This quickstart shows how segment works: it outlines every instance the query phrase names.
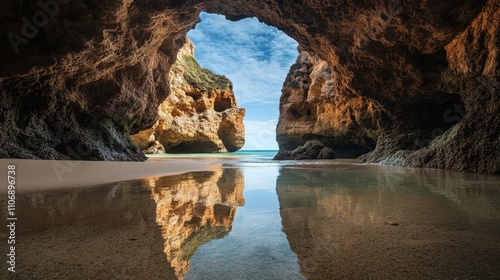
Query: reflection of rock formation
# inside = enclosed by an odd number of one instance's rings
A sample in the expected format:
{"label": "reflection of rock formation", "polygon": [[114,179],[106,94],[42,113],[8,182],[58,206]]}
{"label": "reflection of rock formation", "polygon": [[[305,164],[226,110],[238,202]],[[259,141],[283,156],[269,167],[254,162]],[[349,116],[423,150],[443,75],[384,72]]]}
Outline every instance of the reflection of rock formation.
{"label": "reflection of rock formation", "polygon": [[464,177],[438,176],[420,176],[412,171],[392,170],[385,172],[377,167],[335,171],[283,169],[277,181],[277,188],[283,227],[293,251],[297,253],[302,273],[309,279],[362,279],[366,278],[387,279],[459,278],[467,275],[479,278],[487,278],[500,273],[500,237],[498,229],[500,225],[500,192],[494,182],[484,177],[480,189],[471,181],[464,182]]}
{"label": "reflection of rock formation", "polygon": [[[200,245],[212,239],[223,237],[230,231],[237,207],[244,204],[243,193],[243,178],[239,170],[217,170],[210,172],[203,172],[145,180],[133,181],[87,189],[58,192],[46,192],[18,196],[16,210],[18,219],[16,230],[19,243],[15,245],[18,255],[17,272],[12,279],[40,279],[182,279],[189,266],[189,259]],[[0,230],[0,243],[7,244],[6,226]],[[0,196],[0,205],[7,205],[6,196]],[[2,261],[0,267],[1,271],[7,271],[6,262]],[[6,218],[6,207],[1,207],[0,214]],[[6,255],[6,246],[2,246],[1,254]],[[168,261],[164,260],[166,252]]]}
{"label": "reflection of rock formation", "polygon": [[165,251],[168,260],[174,269],[178,278],[183,279],[189,269],[189,260],[199,246],[213,239],[221,238],[229,233],[236,211],[236,207],[244,204],[243,192],[244,182],[240,170],[232,169],[205,172],[198,172],[149,180],[152,189],[153,197],[157,205],[157,223],[161,226],[165,243]]}

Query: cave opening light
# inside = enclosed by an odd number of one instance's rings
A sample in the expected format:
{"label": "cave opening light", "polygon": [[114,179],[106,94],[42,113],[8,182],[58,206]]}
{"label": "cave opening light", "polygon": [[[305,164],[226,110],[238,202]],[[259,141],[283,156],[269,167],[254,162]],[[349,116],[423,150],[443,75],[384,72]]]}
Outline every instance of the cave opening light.
{"label": "cave opening light", "polygon": [[236,22],[227,20],[221,15],[204,13],[200,14],[201,20],[188,34],[188,38],[195,44],[195,57],[201,66],[208,69],[217,74],[227,76],[232,82],[238,106],[246,109],[246,115],[244,120],[245,130],[245,144],[242,150],[278,150],[275,130],[279,115],[279,102],[283,83],[291,66],[295,61],[298,54],[296,41],[278,29],[260,22],[255,18],[247,18]]}

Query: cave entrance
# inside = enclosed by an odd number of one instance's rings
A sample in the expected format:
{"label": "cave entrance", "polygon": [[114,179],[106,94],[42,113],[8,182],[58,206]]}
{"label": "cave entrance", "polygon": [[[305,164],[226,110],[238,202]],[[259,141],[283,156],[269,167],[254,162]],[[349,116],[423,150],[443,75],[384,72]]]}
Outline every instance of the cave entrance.
{"label": "cave entrance", "polygon": [[245,130],[245,144],[242,150],[278,150],[276,139],[276,127],[279,116],[279,103],[283,83],[292,65],[299,54],[297,50],[298,43],[287,35],[276,28],[260,22],[255,18],[247,18],[237,21],[230,21],[221,15],[205,13],[200,14],[201,21],[188,34],[188,38],[194,43],[195,57],[199,64],[219,75],[224,75],[232,81],[238,107],[245,108],[246,112],[244,120]]}

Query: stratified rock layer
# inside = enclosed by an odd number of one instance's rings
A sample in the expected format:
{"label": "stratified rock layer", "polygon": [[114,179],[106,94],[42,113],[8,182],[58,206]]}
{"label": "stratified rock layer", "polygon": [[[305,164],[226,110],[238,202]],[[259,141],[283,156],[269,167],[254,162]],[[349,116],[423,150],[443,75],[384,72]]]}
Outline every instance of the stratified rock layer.
{"label": "stratified rock layer", "polygon": [[173,153],[214,152],[233,152],[243,147],[245,140],[243,120],[245,109],[237,107],[236,101],[230,80],[223,76],[217,75],[206,69],[201,68],[194,57],[194,45],[188,38],[186,43],[177,55],[177,60],[171,68],[168,77],[170,84],[170,94],[165,101],[161,103],[158,109],[158,122],[151,128],[132,136],[132,140],[146,153],[156,153],[159,149],[147,150],[156,141],[164,147],[164,151]]}
{"label": "stratified rock layer", "polygon": [[[0,157],[105,159],[114,160],[142,160],[143,155],[129,139],[130,135],[152,127],[157,120],[158,107],[170,93],[167,76],[179,50],[185,44],[185,34],[198,23],[200,11],[223,14],[233,20],[253,16],[280,29],[298,41],[302,49],[313,52],[331,66],[336,94],[349,98],[359,96],[375,102],[389,118],[368,160],[400,165],[443,168],[461,171],[500,174],[500,123],[498,50],[499,46],[500,0],[392,1],[373,0],[353,1],[256,1],[195,1],[154,0],[144,2],[116,0],[91,2],[83,0],[34,2],[8,0],[2,4],[0,34],[4,43],[0,44],[0,122],[3,132],[0,136]],[[42,7],[40,3],[50,3],[52,8]]]}

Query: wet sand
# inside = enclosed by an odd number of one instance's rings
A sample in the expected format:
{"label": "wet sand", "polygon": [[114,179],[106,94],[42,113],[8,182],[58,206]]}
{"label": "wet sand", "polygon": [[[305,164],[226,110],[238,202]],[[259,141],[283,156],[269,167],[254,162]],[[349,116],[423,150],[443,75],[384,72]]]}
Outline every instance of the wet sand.
{"label": "wet sand", "polygon": [[[58,181],[57,168],[74,162],[48,161],[16,161],[20,186],[38,186],[29,194],[19,196],[17,201],[19,273],[8,275],[13,279],[177,279],[191,267],[185,279],[301,279],[285,276],[284,272],[299,272],[308,279],[497,279],[500,274],[500,198],[499,177],[371,165],[305,162],[301,164],[272,162],[238,164],[238,160],[170,157],[142,163],[82,162],[71,172],[62,173],[63,181]],[[220,233],[204,226],[203,220],[226,221],[227,237],[199,245]],[[182,173],[195,169],[213,169],[214,174],[187,174],[145,180],[129,181],[134,178]],[[224,205],[232,193],[244,191],[245,206],[236,208],[239,204]],[[89,182],[103,182],[130,180],[88,189]],[[40,192],[40,186],[53,190],[57,188],[81,188],[65,191]],[[0,229],[0,242],[6,244],[7,231]],[[6,170],[11,160],[0,160],[0,170]],[[6,268],[6,261],[0,264],[0,279]],[[168,257],[171,252],[180,257],[180,262]],[[297,257],[292,266],[283,260]]]}
{"label": "wet sand", "polygon": [[500,218],[498,177],[483,176],[484,181],[476,180],[482,177],[463,174],[439,171],[399,169],[380,166],[375,169],[370,166],[335,171],[318,169],[282,169],[277,180],[277,191],[283,228],[292,250],[297,254],[302,274],[308,279],[498,279],[500,272]]}
{"label": "wet sand", "polygon": [[[152,158],[145,162],[108,162],[86,161],[72,161],[38,160],[4,159],[0,159],[0,172],[6,175],[8,170],[7,167],[12,164],[16,165],[16,193],[21,194],[54,190],[63,190],[79,188],[86,188],[98,185],[116,182],[147,178],[150,177],[171,175],[194,171],[210,170],[220,166],[217,164],[212,164],[208,162],[178,162]],[[3,187],[0,190],[0,194],[6,194],[7,188]]]}

